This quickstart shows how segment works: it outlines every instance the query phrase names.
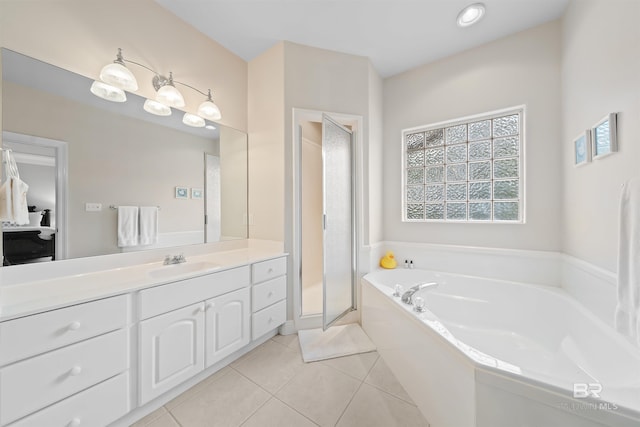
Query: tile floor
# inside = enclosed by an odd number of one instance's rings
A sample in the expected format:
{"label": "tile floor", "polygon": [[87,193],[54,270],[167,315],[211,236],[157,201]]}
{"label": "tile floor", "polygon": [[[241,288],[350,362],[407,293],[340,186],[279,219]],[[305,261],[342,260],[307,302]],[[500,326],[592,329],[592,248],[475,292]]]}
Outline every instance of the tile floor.
{"label": "tile floor", "polygon": [[134,427],[237,427],[266,427],[361,426],[365,427],[428,426],[426,421],[377,352],[367,353],[305,364],[301,357],[297,335],[282,336],[278,335],[190,389],[161,408],[135,423]]}

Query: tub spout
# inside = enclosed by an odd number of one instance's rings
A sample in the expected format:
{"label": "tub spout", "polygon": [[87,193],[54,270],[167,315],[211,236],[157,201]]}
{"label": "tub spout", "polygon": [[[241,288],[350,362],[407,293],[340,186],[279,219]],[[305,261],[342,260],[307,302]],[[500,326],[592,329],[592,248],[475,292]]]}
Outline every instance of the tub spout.
{"label": "tub spout", "polygon": [[403,294],[401,298],[401,301],[406,304],[413,305],[413,295],[418,291],[425,288],[430,287],[436,288],[439,284],[435,282],[431,282],[429,283],[425,283],[416,285],[412,287]]}

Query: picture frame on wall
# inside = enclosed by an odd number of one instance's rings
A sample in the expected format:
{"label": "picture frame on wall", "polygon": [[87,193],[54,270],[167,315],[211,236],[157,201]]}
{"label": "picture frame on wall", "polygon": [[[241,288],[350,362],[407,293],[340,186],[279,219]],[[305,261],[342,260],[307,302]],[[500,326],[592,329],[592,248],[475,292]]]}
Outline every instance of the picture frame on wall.
{"label": "picture frame on wall", "polygon": [[617,113],[610,113],[595,124],[591,130],[592,140],[592,151],[594,159],[600,159],[618,151],[617,134]]}
{"label": "picture frame on wall", "polygon": [[189,191],[187,187],[182,187],[176,186],[175,189],[175,198],[178,199],[188,199],[189,197]]}
{"label": "picture frame on wall", "polygon": [[586,131],[579,135],[574,139],[574,160],[575,166],[581,166],[585,165],[590,162],[591,162],[592,158],[591,130],[587,129]]}
{"label": "picture frame on wall", "polygon": [[203,197],[203,189],[201,188],[191,188],[191,198],[194,199],[202,199]]}

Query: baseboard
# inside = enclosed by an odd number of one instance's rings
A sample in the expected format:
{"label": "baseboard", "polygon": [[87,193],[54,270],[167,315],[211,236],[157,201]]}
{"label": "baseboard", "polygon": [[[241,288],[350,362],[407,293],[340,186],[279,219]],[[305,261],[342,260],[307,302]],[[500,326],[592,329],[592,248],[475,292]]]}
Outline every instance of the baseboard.
{"label": "baseboard", "polygon": [[281,335],[286,335],[295,334],[297,331],[293,320],[287,320],[284,324],[279,327],[278,333]]}

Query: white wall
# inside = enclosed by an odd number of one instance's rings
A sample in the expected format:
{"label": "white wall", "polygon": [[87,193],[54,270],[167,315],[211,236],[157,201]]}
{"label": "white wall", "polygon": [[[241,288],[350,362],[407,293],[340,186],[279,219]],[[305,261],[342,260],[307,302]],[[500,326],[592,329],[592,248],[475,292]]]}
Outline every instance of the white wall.
{"label": "white wall", "polygon": [[[633,0],[575,0],[570,3],[563,19],[562,43],[563,47],[562,75],[563,159],[564,201],[563,252],[613,272],[617,271],[618,213],[621,184],[629,178],[640,176],[640,26],[637,22],[640,12],[640,2]],[[573,138],[610,112],[618,112],[619,153],[578,168],[573,165]]]}
{"label": "white wall", "polygon": [[[561,183],[560,162],[561,152],[560,85],[560,23],[556,21],[487,44],[384,80],[384,240],[420,242],[488,247],[534,249],[539,250],[559,250],[561,246]],[[401,146],[401,130],[408,128],[515,106],[526,104],[526,225],[488,224],[406,223],[401,222]]]}

